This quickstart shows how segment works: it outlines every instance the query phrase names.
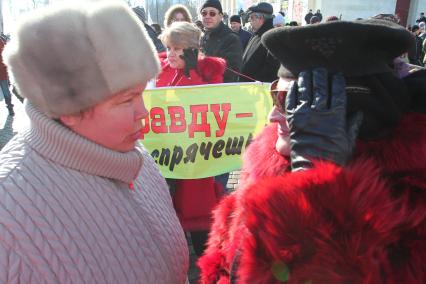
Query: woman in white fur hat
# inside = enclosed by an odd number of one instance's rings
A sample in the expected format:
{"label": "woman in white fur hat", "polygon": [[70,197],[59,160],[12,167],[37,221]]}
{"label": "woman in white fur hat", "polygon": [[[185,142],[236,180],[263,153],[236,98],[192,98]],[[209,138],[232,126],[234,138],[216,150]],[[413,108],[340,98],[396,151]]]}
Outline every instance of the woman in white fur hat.
{"label": "woman in white fur hat", "polygon": [[93,1],[79,5],[57,6],[34,12],[21,22],[11,42],[5,47],[5,60],[20,92],[26,99],[26,111],[31,121],[30,127],[15,137],[0,153],[0,283],[22,282],[27,283],[185,283],[188,264],[188,251],[184,234],[174,211],[166,183],[148,153],[138,142],[142,119],[148,115],[141,95],[148,81],[156,75],[160,68],[153,46],[135,15],[122,1]]}

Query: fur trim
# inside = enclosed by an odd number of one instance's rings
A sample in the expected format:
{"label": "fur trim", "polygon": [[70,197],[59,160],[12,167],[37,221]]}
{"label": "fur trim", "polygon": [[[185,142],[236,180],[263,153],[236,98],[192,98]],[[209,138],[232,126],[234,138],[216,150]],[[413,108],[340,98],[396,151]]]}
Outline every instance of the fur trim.
{"label": "fur trim", "polygon": [[184,74],[182,69],[177,70],[173,68],[171,68],[168,62],[166,53],[160,53],[159,55],[161,63],[162,71],[158,77],[156,82],[158,87],[169,86],[183,86],[194,85],[211,84],[222,83],[226,64],[225,60],[221,58],[217,57],[207,57],[199,56],[197,70],[190,70],[190,78],[187,78]]}
{"label": "fur trim", "polygon": [[380,163],[387,173],[394,173],[395,171],[399,171],[403,172],[408,170],[412,171],[415,169],[424,171],[426,168],[426,162],[419,157],[426,157],[426,115],[422,114],[412,113],[404,116],[391,134],[386,139],[386,147],[383,147],[383,140],[361,141],[357,146],[356,156],[366,156],[373,157]]}
{"label": "fur trim", "polygon": [[120,91],[148,81],[157,74],[160,68],[158,60],[155,54],[155,49],[142,24],[129,7],[120,1],[88,1],[80,3],[53,5],[47,8],[38,10],[30,14],[19,25],[16,33],[5,49],[4,54],[5,61],[21,95],[27,98],[34,105],[50,117],[57,118],[62,115],[75,113],[92,106],[110,96]]}
{"label": "fur trim", "polygon": [[223,81],[223,77],[225,70],[226,66],[226,62],[224,59],[217,57],[211,57],[205,56],[207,57],[201,57],[198,63],[198,71],[199,73],[202,77],[205,82],[212,83],[222,83]]}
{"label": "fur trim", "polygon": [[[424,260],[426,253],[426,167],[426,115],[408,114],[400,122],[394,133],[380,141],[359,142],[357,152],[350,164],[343,168],[324,162],[315,162],[312,170],[293,173],[283,173],[279,170],[276,177],[269,177],[247,184],[225,199],[217,208],[206,254],[199,262],[204,283],[217,278],[228,280],[237,250],[241,253],[237,273],[239,283],[280,283],[276,268],[281,269],[281,277],[288,277],[287,283],[426,283],[426,264]],[[264,156],[263,161],[270,161],[270,156]],[[210,272],[207,278],[204,271]]]}
{"label": "fur trim", "polygon": [[272,123],[263,129],[263,130],[253,141],[247,149],[244,155],[244,159],[241,184],[244,184],[257,181],[260,179],[280,175],[289,169],[290,165],[288,158],[283,156],[276,151],[276,142],[278,137],[277,132],[278,123]]}
{"label": "fur trim", "polygon": [[190,12],[187,8],[186,6],[180,4],[177,4],[173,5],[167,10],[165,14],[164,27],[165,28],[169,27],[172,24],[173,20],[173,15],[176,13],[182,13],[186,21],[190,23],[192,22],[192,17]]}
{"label": "fur trim", "polygon": [[[216,83],[223,83],[223,75],[225,71],[226,67],[226,61],[222,58],[218,57],[200,56],[198,62],[198,72],[201,76],[204,81],[211,84]],[[158,54],[160,60],[161,66],[163,68],[168,65],[167,54],[166,52],[162,52]]]}
{"label": "fur trim", "polygon": [[256,185],[247,192],[244,204],[246,215],[246,225],[251,235],[244,240],[239,273],[239,280],[243,283],[279,283],[272,271],[274,264],[281,262],[289,271],[289,283],[302,283],[307,280],[316,283],[383,283],[382,274],[391,275],[387,258],[387,249],[395,240],[399,226],[404,222],[404,215],[394,210],[395,204],[389,197],[387,184],[380,178],[380,173],[375,163],[370,160],[358,163],[352,167],[343,170],[331,164],[319,163],[310,171],[294,173],[266,180]]}
{"label": "fur trim", "polygon": [[239,224],[239,219],[234,217],[239,215],[238,200],[239,196],[236,192],[227,196],[221,201],[220,206],[213,213],[214,222],[209,236],[208,247],[205,251],[204,256],[200,258],[197,264],[200,268],[201,272],[201,276],[200,283],[208,284],[209,283],[230,283],[229,277],[231,273],[230,268],[238,248],[240,242],[239,240],[244,234],[242,230],[246,229]]}

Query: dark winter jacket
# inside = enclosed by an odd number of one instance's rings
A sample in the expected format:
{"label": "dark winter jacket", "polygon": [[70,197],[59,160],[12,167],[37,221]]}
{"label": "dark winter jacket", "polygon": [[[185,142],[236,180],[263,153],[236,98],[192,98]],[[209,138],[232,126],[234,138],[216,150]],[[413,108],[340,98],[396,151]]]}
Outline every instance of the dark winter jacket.
{"label": "dark winter jacket", "polygon": [[[205,55],[219,57],[224,58],[227,64],[227,67],[238,72],[240,71],[242,55],[242,49],[240,41],[238,35],[234,32],[222,22],[221,22],[218,27],[211,31],[207,31],[202,38],[202,50]],[[238,75],[231,71],[227,70],[224,76],[224,82],[234,82],[238,81]]]}
{"label": "dark winter jacket", "polygon": [[306,14],[304,19],[306,23],[306,24],[310,24],[310,20],[313,16],[313,14],[314,13],[310,12]]}
{"label": "dark winter jacket", "polygon": [[[261,42],[261,38],[264,33],[269,30],[273,28],[272,22],[273,20],[269,18],[262,26],[251,38],[244,52],[243,56],[241,69],[241,73],[254,79],[258,81],[265,82],[271,82],[277,79],[277,72],[280,64],[278,60],[265,48]],[[240,75],[239,81],[244,82],[249,81],[253,81]]]}
{"label": "dark winter jacket", "polygon": [[422,59],[423,59],[422,52],[422,41],[420,37],[418,36],[414,36],[415,40],[415,45],[412,45],[408,52],[408,55],[409,63],[412,64],[420,66],[423,66]]}
{"label": "dark winter jacket", "polygon": [[137,16],[144,26],[155,47],[157,51],[157,52],[161,52],[165,51],[165,48],[161,41],[160,39],[159,41],[157,34],[153,28],[148,24],[147,25],[147,20],[145,12],[145,8],[139,6],[133,8],[133,11]]}
{"label": "dark winter jacket", "polygon": [[321,22],[323,18],[323,17],[321,13],[318,12],[316,13],[312,16],[316,16],[319,20]]}
{"label": "dark winter jacket", "polygon": [[158,37],[154,29],[149,25],[145,23],[144,22],[144,26],[149,36],[153,42],[155,47],[157,51],[158,52],[162,52],[166,50],[160,39]]}
{"label": "dark winter jacket", "polygon": [[241,28],[240,29],[238,33],[242,47],[243,52],[244,51],[252,35],[251,33]]}
{"label": "dark winter jacket", "polygon": [[426,24],[426,17],[424,16],[420,17],[416,20],[416,23],[425,22]]}

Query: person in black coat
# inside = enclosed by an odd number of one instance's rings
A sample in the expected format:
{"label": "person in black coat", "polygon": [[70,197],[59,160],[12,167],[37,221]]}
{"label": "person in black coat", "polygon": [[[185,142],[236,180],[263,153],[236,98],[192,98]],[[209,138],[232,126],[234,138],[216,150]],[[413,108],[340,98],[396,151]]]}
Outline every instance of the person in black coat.
{"label": "person in black coat", "polygon": [[248,12],[254,33],[249,42],[243,54],[243,58],[242,63],[240,79],[241,82],[252,81],[271,82],[277,79],[277,73],[279,66],[278,60],[265,48],[261,42],[262,35],[267,31],[273,28],[273,8],[269,3],[261,2],[258,4],[250,7]]}
{"label": "person in black coat", "polygon": [[309,12],[305,15],[304,19],[306,23],[306,24],[310,24],[310,21],[313,15],[312,10],[313,9],[309,9]]}
{"label": "person in black coat", "polygon": [[422,59],[423,61],[422,52],[422,40],[419,36],[421,30],[420,30],[418,25],[413,25],[411,32],[414,36],[415,42],[408,51],[408,55],[409,63],[412,64],[419,66],[423,66]]}
{"label": "person in black coat", "polygon": [[319,20],[319,22],[321,22],[323,18],[322,14],[318,8],[317,12],[312,16],[316,16]]}
{"label": "person in black coat", "polygon": [[244,51],[252,35],[251,33],[241,28],[241,19],[239,15],[234,15],[230,17],[230,26],[232,30],[233,31],[239,35],[240,41],[242,45],[242,48]]}
{"label": "person in black coat", "polygon": [[202,6],[200,10],[203,25],[205,29],[205,33],[201,40],[201,51],[207,56],[221,57],[226,60],[227,65],[227,69],[224,75],[224,81],[225,83],[238,81],[238,74],[232,71],[239,72],[241,67],[242,49],[239,37],[227,26],[223,22],[223,17],[222,6],[218,0],[207,0]]}
{"label": "person in black coat", "polygon": [[155,30],[148,23],[147,25],[145,10],[143,7],[138,6],[133,8],[134,13],[136,14],[143,24],[157,51],[158,52],[162,52],[167,51],[162,43],[158,38],[158,36]]}
{"label": "person in black coat", "polygon": [[426,24],[426,18],[423,12],[422,13],[421,11],[420,16],[416,21],[416,23],[420,24],[418,23],[422,22],[425,22]]}

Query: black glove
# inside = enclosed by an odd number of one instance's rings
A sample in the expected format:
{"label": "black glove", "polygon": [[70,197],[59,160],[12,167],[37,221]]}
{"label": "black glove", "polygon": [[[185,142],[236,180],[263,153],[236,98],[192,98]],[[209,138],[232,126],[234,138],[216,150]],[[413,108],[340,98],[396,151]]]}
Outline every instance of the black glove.
{"label": "black glove", "polygon": [[347,124],[346,113],[346,94],[345,90],[346,84],[343,75],[339,73],[329,78],[327,71],[323,68],[319,68],[312,71],[302,72],[299,75],[298,81],[294,82],[286,98],[286,116],[290,129],[291,159],[292,171],[302,170],[312,167],[311,158],[331,161],[339,165],[344,165],[351,156],[358,132],[362,119],[362,113],[356,113]]}
{"label": "black glove", "polygon": [[198,49],[190,48],[189,49],[185,49],[183,50],[184,54],[179,56],[185,61],[185,63],[184,72],[185,76],[189,78],[190,76],[190,72],[188,72],[192,69],[197,69],[198,55]]}

